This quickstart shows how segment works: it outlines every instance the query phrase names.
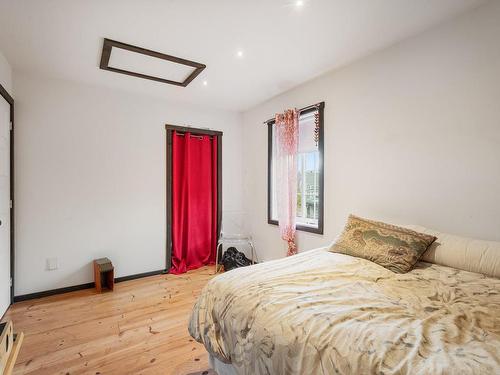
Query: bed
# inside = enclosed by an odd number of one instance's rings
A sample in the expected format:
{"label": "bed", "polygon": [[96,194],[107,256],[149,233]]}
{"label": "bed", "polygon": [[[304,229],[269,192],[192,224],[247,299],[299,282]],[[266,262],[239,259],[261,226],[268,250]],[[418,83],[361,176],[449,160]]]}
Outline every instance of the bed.
{"label": "bed", "polygon": [[[213,368],[221,375],[246,374],[500,374],[500,279],[494,276],[420,261],[409,273],[397,274],[367,260],[331,252],[326,247],[301,253],[294,256],[231,271],[216,277],[207,284],[194,306],[189,326],[191,336],[206,346]],[[500,254],[488,247],[489,253],[478,255],[483,259]],[[431,257],[436,260],[436,246]],[[470,253],[470,245],[464,251]]]}

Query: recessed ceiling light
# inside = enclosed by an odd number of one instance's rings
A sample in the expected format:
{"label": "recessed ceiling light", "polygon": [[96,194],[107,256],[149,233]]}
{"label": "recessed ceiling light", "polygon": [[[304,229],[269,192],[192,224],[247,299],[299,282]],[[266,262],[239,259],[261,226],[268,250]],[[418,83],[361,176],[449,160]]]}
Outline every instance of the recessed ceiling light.
{"label": "recessed ceiling light", "polygon": [[295,3],[296,7],[302,7],[304,5],[304,1],[302,0],[297,0]]}
{"label": "recessed ceiling light", "polygon": [[205,79],[203,82],[204,87],[205,86],[209,85],[208,84],[208,83]]}
{"label": "recessed ceiling light", "polygon": [[238,58],[239,56],[239,58],[243,57],[243,51],[242,50],[238,50],[236,54]]}

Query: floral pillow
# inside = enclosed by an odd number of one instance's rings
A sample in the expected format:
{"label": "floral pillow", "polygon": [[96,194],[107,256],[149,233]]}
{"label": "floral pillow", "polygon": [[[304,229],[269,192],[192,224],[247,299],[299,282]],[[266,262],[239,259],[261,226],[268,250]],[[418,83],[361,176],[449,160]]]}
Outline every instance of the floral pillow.
{"label": "floral pillow", "polygon": [[411,270],[415,264],[431,244],[436,240],[435,236],[424,234],[408,229],[380,222],[364,219],[350,214],[344,230],[337,240],[330,246],[330,251],[366,259],[376,263],[396,273],[405,273]]}

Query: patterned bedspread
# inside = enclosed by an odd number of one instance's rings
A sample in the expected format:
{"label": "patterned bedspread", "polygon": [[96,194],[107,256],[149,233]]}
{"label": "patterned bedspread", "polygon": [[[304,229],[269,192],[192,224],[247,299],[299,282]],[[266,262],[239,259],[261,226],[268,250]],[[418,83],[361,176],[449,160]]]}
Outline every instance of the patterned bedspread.
{"label": "patterned bedspread", "polygon": [[500,374],[500,280],[477,274],[426,263],[418,263],[415,269],[406,274],[396,274],[370,261],[317,249],[291,257],[231,271],[216,277],[207,284],[193,309],[188,330],[194,339],[204,344],[208,351],[221,361],[232,364],[239,374]]}

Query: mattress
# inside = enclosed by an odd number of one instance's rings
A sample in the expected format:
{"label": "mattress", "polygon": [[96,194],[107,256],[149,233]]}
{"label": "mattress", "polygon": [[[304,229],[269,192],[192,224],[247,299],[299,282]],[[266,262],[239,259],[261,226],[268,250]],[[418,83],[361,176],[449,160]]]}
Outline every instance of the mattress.
{"label": "mattress", "polygon": [[204,344],[209,354],[219,361],[227,364],[239,374],[500,374],[500,280],[479,274],[428,263],[419,263],[407,274],[396,274],[367,260],[329,252],[325,249],[316,249],[287,258],[238,269],[217,276],[205,286],[193,309],[189,325],[189,332],[195,340]]}

